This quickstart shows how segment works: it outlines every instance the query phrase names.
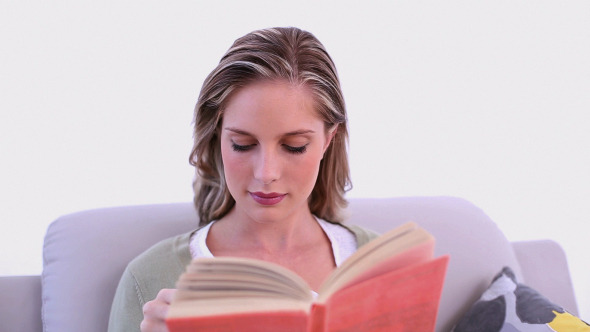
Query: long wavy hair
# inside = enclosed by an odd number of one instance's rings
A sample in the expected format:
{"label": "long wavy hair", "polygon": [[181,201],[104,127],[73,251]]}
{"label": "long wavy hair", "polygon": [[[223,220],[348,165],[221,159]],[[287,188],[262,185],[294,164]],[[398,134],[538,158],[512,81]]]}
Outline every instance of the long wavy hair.
{"label": "long wavy hair", "polygon": [[318,114],[324,121],[326,130],[332,129],[337,125],[334,137],[321,162],[317,181],[308,200],[310,211],[320,218],[333,222],[342,221],[342,211],[348,205],[344,195],[351,187],[347,150],[348,140],[347,119],[344,100],[335,65],[324,47],[315,36],[308,32],[293,27],[264,29],[252,32],[236,40],[204,82],[195,108],[194,127],[194,145],[190,155],[190,163],[197,168],[194,184],[194,200],[201,226],[224,216],[236,205],[226,185],[220,143],[220,129],[224,108],[234,92],[254,81],[263,80],[283,80],[295,84],[302,84],[309,87],[315,100]]}

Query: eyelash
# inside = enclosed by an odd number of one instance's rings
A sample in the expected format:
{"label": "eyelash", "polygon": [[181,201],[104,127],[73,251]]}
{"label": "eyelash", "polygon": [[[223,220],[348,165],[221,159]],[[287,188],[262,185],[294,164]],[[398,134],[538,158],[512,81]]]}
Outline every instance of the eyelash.
{"label": "eyelash", "polygon": [[300,154],[305,153],[307,148],[307,143],[306,145],[295,147],[287,145],[283,145],[288,152],[294,154]]}
{"label": "eyelash", "polygon": [[[283,144],[283,146],[286,150],[288,153],[295,154],[300,154],[305,153],[307,148],[307,144],[302,146],[296,147],[291,146]],[[240,145],[233,143],[232,144],[232,149],[237,152],[246,152],[250,150],[254,145],[255,144],[247,145]]]}
{"label": "eyelash", "polygon": [[250,150],[253,145],[240,145],[233,143],[232,144],[232,149],[237,152],[245,152],[249,150]]}

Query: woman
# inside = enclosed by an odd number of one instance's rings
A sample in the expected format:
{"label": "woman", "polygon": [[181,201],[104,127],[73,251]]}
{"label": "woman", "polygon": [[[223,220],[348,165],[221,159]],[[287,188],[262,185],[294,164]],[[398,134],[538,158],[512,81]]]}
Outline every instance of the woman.
{"label": "woman", "polygon": [[237,40],[204,82],[195,111],[195,142],[190,161],[196,167],[195,200],[201,227],[196,231],[161,242],[131,262],[125,271],[114,299],[108,331],[153,331],[165,331],[164,318],[175,291],[174,284],[192,258],[207,256],[237,256],[261,259],[282,265],[298,273],[316,290],[326,276],[359,247],[373,238],[374,234],[356,227],[339,225],[346,202],[344,195],[350,183],[347,155],[347,130],[345,106],[335,66],[321,43],[310,33],[294,28],[276,28],[255,31]]}

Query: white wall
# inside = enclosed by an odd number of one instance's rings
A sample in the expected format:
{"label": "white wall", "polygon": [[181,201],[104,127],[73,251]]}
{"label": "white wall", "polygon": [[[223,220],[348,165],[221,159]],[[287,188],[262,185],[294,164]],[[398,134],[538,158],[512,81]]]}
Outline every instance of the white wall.
{"label": "white wall", "polygon": [[590,19],[590,1],[403,1],[347,5],[342,2],[212,1],[74,1],[0,2],[0,202],[0,275],[41,273],[42,241],[46,227],[57,216],[74,211],[105,206],[184,201],[191,200],[192,170],[187,161],[191,143],[192,109],[202,81],[234,39],[256,28],[293,25],[312,31],[323,41],[338,65],[349,108],[352,168],[355,187],[350,196],[454,195],[467,198],[485,210],[511,240],[551,238],[560,242],[567,252],[583,319],[590,319],[590,271],[587,267],[590,248],[586,224],[590,215],[590,133]]}

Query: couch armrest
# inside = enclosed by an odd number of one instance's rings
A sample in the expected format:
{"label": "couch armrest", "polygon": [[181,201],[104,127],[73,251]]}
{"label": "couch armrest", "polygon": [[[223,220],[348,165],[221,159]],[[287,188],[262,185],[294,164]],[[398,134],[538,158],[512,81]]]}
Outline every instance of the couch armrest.
{"label": "couch armrest", "polygon": [[561,246],[556,242],[551,240],[536,240],[530,241],[513,242],[512,246],[519,261],[524,279],[523,283],[531,287],[536,290],[556,304],[561,306],[573,314],[578,315],[578,310],[572,283],[565,253]]}
{"label": "couch armrest", "polygon": [[0,279],[0,297],[3,301],[0,301],[0,319],[2,331],[25,332],[42,332],[41,311],[41,280],[40,276],[2,276]]}

